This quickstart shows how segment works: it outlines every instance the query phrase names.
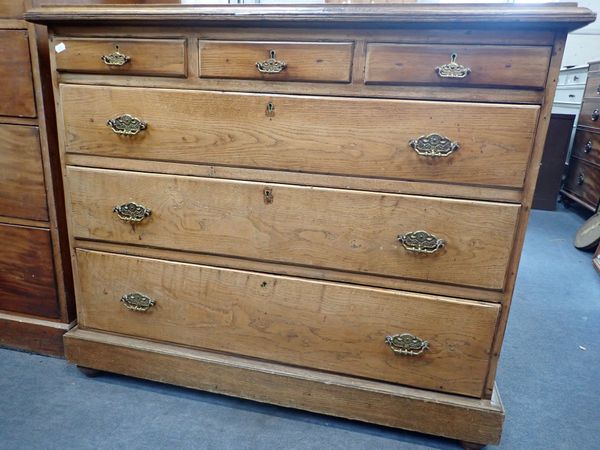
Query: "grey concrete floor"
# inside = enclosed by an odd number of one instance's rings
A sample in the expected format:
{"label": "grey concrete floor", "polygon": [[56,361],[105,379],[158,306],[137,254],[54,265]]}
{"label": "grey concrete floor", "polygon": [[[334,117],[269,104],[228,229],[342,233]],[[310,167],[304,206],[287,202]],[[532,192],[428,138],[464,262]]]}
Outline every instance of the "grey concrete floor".
{"label": "grey concrete floor", "polygon": [[[345,449],[458,449],[454,441],[287,409],[110,374],[88,380],[64,360],[0,349],[0,449]],[[497,380],[507,413],[501,449],[586,450],[600,449],[600,279],[590,264],[591,254],[577,251],[571,245],[572,238],[583,219],[573,212],[561,210],[555,213],[534,211],[530,222],[508,329]]]}

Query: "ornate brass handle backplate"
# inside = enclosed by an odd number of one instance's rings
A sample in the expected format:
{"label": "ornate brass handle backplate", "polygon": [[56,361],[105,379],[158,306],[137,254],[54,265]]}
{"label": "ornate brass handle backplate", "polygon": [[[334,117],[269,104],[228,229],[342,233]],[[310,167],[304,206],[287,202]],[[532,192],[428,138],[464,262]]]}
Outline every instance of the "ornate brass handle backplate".
{"label": "ornate brass handle backplate", "polygon": [[448,156],[460,148],[459,144],[444,136],[433,132],[432,134],[420,136],[421,137],[409,141],[409,145],[415,150],[415,152],[422,156],[439,157],[444,157]]}
{"label": "ornate brass handle backplate", "polygon": [[107,122],[107,126],[109,126],[115,134],[124,135],[136,135],[147,128],[147,123],[139,119],[128,114],[125,114],[120,116],[113,119],[109,119]]}
{"label": "ornate brass handle backplate", "polygon": [[438,75],[442,78],[453,78],[462,79],[466,77],[471,73],[471,69],[462,65],[458,64],[456,61],[458,56],[456,53],[452,53],[450,63],[434,68]]}
{"label": "ornate brass handle backplate", "polygon": [[126,64],[131,61],[131,57],[120,52],[119,51],[119,46],[115,46],[115,51],[109,54],[101,56],[101,60],[107,65],[112,66],[122,66]]}
{"label": "ornate brass handle backplate", "polygon": [[418,356],[428,349],[429,345],[428,341],[422,339],[409,333],[404,333],[385,337],[385,343],[390,346],[391,350],[398,355],[407,356]]}
{"label": "ornate brass handle backplate", "polygon": [[600,110],[598,109],[596,109],[592,112],[591,117],[592,121],[598,121],[598,120],[600,117]]}
{"label": "ornate brass handle backplate", "polygon": [[590,138],[586,144],[584,148],[584,152],[587,153],[588,153],[592,150],[593,146],[592,140]]}
{"label": "ornate brass handle backplate", "polygon": [[257,62],[256,66],[259,72],[263,73],[272,74],[280,73],[287,68],[287,64],[285,61],[276,59],[276,54],[275,50],[270,50],[269,55],[269,59],[262,61]]}
{"label": "ornate brass handle backplate", "polygon": [[140,312],[144,312],[155,305],[156,301],[143,294],[137,292],[134,292],[123,295],[121,298],[121,301],[127,309]]}
{"label": "ornate brass handle backplate", "polygon": [[397,239],[403,245],[405,249],[412,252],[432,254],[438,251],[445,245],[445,240],[439,239],[434,235],[425,231],[416,231],[414,232],[410,232],[403,235],[399,235]]}
{"label": "ornate brass handle backplate", "polygon": [[118,216],[122,220],[126,222],[137,223],[142,221],[151,215],[151,210],[142,205],[132,202],[128,202],[114,207],[113,210]]}
{"label": "ornate brass handle backplate", "polygon": [[583,185],[585,181],[585,177],[583,173],[579,173],[577,177],[577,184],[579,185]]}

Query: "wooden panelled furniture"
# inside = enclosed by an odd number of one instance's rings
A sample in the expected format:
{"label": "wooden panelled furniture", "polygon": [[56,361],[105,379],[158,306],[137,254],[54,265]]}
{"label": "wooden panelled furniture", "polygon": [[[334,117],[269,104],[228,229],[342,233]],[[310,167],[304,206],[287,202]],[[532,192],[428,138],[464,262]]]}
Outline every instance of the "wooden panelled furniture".
{"label": "wooden panelled furniture", "polygon": [[589,62],[588,75],[574,140],[567,175],[561,194],[565,197],[592,211],[597,211],[600,200],[600,61]]}
{"label": "wooden panelled furniture", "polygon": [[592,22],[595,14],[569,3],[540,6],[371,5],[272,7],[96,7],[36,9],[26,18],[49,26],[54,82],[76,289],[79,325],[65,335],[66,357],[81,367],[115,372],[463,440],[466,447],[499,442],[504,413],[495,385],[495,375],[567,31]]}
{"label": "wooden panelled furniture", "polygon": [[44,79],[41,68],[48,53],[38,55],[36,41],[41,40],[47,49],[45,37],[39,36],[35,26],[24,21],[22,16],[31,1],[0,0],[0,241],[2,245],[0,249],[0,345],[8,346],[56,355],[63,355],[63,335],[74,323],[75,315],[68,241],[64,219],[63,196],[52,102],[44,104],[44,94],[53,93],[49,75]]}

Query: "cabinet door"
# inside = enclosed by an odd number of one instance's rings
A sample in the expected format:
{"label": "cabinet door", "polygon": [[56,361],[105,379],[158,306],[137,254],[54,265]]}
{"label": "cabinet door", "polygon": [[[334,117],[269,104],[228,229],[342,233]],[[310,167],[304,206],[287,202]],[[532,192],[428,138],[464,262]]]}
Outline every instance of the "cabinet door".
{"label": "cabinet door", "polygon": [[32,74],[27,30],[0,30],[0,116],[36,117],[36,113]]}

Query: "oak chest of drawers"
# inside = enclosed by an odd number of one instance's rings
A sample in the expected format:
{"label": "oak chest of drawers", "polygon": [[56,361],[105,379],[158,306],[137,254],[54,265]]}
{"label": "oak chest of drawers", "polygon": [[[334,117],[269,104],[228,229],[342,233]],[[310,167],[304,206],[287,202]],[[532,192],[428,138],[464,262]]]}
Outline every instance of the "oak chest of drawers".
{"label": "oak chest of drawers", "polygon": [[80,325],[65,337],[67,357],[79,366],[116,372],[484,444],[498,442],[504,413],[493,383],[526,224],[567,31],[594,20],[592,12],[569,5],[537,7],[367,6],[281,7],[104,7],[39,9],[29,13],[30,20],[50,25],[50,38]]}
{"label": "oak chest of drawers", "polygon": [[596,211],[600,200],[600,61],[589,62],[587,79],[585,88],[569,163],[569,169],[561,192],[563,196],[575,202],[592,211]]}

